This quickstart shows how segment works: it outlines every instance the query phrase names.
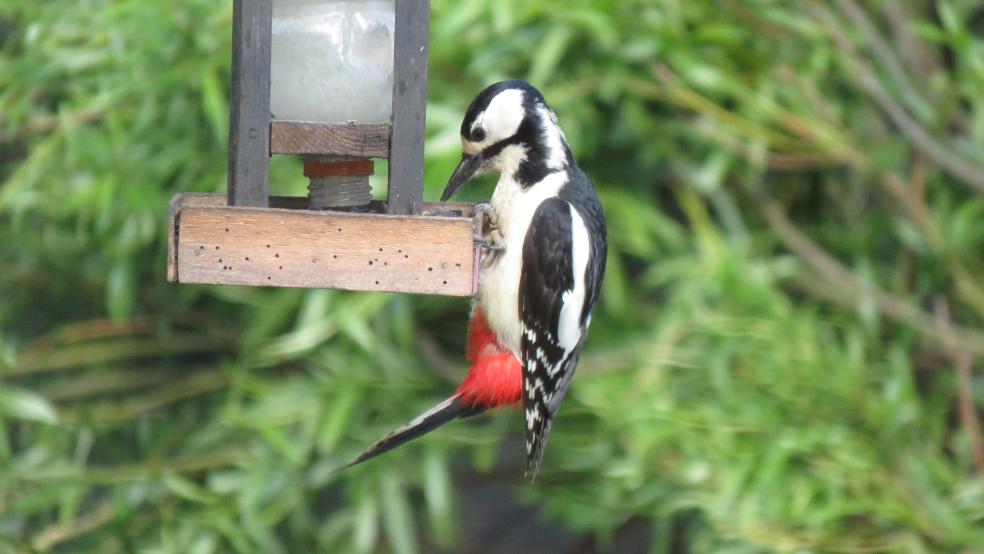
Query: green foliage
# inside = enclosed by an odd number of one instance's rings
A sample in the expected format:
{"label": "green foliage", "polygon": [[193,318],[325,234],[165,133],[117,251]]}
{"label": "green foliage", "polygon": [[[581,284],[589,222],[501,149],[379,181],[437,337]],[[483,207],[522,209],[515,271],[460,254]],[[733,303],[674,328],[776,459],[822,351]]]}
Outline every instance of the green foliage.
{"label": "green foliage", "polygon": [[[568,529],[591,532],[603,550],[631,520],[649,523],[653,552],[843,551],[935,552],[984,549],[984,459],[972,424],[984,397],[979,371],[984,355],[984,14],[974,0],[797,2],[623,1],[433,0],[426,196],[435,199],[457,160],[459,118],[481,86],[501,78],[526,77],[538,85],[555,108],[581,163],[602,191],[612,248],[601,307],[575,384],[555,427],[541,477],[533,488],[520,483],[520,460],[500,459],[498,444],[520,434],[519,414],[508,412],[450,426],[361,468],[332,472],[370,441],[445,396],[461,376],[466,302],[453,299],[320,291],[174,285],[164,282],[166,203],[175,192],[224,190],[231,2],[221,1],[0,1],[0,376],[0,550],[19,552],[417,552],[461,547],[455,477],[468,466],[485,474],[500,462],[519,496]],[[278,157],[271,178],[279,192],[300,192],[298,162]],[[488,185],[470,189],[473,200],[489,195]]]}

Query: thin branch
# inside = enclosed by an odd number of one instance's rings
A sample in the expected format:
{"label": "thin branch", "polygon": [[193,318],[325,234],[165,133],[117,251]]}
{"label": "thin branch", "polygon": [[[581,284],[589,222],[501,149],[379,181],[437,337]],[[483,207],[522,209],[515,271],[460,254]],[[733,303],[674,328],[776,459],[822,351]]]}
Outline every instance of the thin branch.
{"label": "thin branch", "polygon": [[236,446],[223,450],[176,458],[152,458],[141,463],[110,466],[59,466],[51,468],[20,468],[6,472],[5,477],[12,481],[28,483],[49,482],[69,482],[84,483],[88,485],[112,485],[156,478],[168,472],[187,474],[195,474],[229,466],[250,459],[251,454],[247,446]]}
{"label": "thin branch", "polygon": [[914,145],[918,149],[945,171],[979,192],[984,193],[984,168],[952,153],[951,149],[942,144],[909,115],[891,96],[882,86],[874,69],[859,58],[852,42],[843,31],[832,14],[817,3],[811,4],[815,13],[825,21],[831,36],[845,54],[844,59],[849,69],[862,87],[888,117]]}
{"label": "thin branch", "polygon": [[936,255],[943,259],[952,273],[957,286],[957,290],[968,305],[984,317],[984,289],[977,282],[973,274],[959,257],[954,255],[946,245],[943,236],[936,223],[931,210],[926,203],[918,184],[907,186],[896,174],[889,172],[884,172],[879,175],[879,182],[903,207],[923,233],[930,247]]}
{"label": "thin branch", "polygon": [[111,522],[117,512],[112,501],[105,502],[97,508],[89,511],[74,520],[64,523],[60,523],[49,526],[38,533],[31,542],[33,550],[42,552],[47,551],[62,543],[76,538]]}
{"label": "thin branch", "polygon": [[[836,296],[831,295],[829,299],[845,306],[855,306],[859,297],[869,298],[880,312],[889,318],[912,328],[928,339],[931,346],[938,350],[942,348],[942,334],[933,317],[904,300],[862,280],[797,229],[773,200],[758,201],[769,225],[786,247],[795,253],[820,275],[830,281],[832,286],[827,290],[836,290],[841,293]],[[953,326],[951,337],[962,349],[975,356],[984,356],[984,333],[977,331]]]}
{"label": "thin branch", "polygon": [[981,426],[972,394],[972,363],[970,354],[962,352],[955,361],[958,378],[958,398],[961,423],[970,441],[971,453],[976,468],[979,474],[984,478],[984,441],[982,441],[982,433]]}
{"label": "thin branch", "polygon": [[922,75],[938,74],[941,70],[940,64],[928,50],[923,42],[919,40],[910,28],[911,17],[906,11],[906,6],[896,0],[887,0],[884,4],[885,16],[893,30],[894,35],[899,43],[899,48],[908,54],[903,59],[909,61],[913,70]]}
{"label": "thin branch", "polygon": [[457,385],[463,377],[469,364],[463,357],[456,360],[447,355],[439,345],[433,335],[427,332],[421,331],[416,334],[419,351],[425,363],[447,382]]}
{"label": "thin branch", "polygon": [[837,0],[842,10],[861,30],[877,58],[892,76],[899,87],[902,95],[907,98],[917,101],[925,107],[928,103],[921,93],[915,86],[900,62],[871,21],[863,9],[853,0]]}
{"label": "thin branch", "polygon": [[935,306],[939,327],[944,339],[944,345],[947,355],[955,366],[958,380],[957,385],[958,408],[961,425],[969,440],[972,459],[979,474],[984,478],[984,440],[982,440],[982,430],[973,396],[972,371],[972,359],[970,354],[960,349],[952,334],[952,325],[948,305],[944,299],[938,299]]}
{"label": "thin branch", "polygon": [[228,386],[228,378],[222,371],[210,370],[193,373],[164,385],[155,388],[146,394],[134,395],[121,402],[109,402],[97,407],[84,406],[60,410],[59,416],[62,423],[74,423],[83,419],[103,423],[125,421],[150,413],[167,405],[219,390]]}
{"label": "thin branch", "polygon": [[73,369],[89,365],[96,365],[142,358],[155,358],[167,355],[192,354],[202,354],[220,351],[222,346],[211,338],[189,333],[170,337],[139,337],[110,341],[87,342],[46,350],[35,350],[22,353],[11,365],[0,360],[0,377],[19,377],[24,375]]}
{"label": "thin branch", "polygon": [[[102,119],[111,103],[104,104],[96,101],[93,105],[65,114],[46,114],[33,117],[28,119],[17,127],[14,133],[10,133],[0,128],[0,143],[10,141],[27,138],[31,136],[44,134],[50,132],[63,125],[85,125],[96,122]],[[113,109],[119,109],[118,105]]]}

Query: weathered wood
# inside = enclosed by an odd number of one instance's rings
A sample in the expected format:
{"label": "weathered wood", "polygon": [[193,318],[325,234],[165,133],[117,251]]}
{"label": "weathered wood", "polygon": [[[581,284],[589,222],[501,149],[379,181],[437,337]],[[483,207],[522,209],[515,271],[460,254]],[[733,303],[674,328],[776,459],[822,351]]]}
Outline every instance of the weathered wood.
{"label": "weathered wood", "polygon": [[177,282],[178,278],[177,249],[176,250],[178,228],[180,223],[179,216],[180,209],[184,201],[185,193],[180,193],[171,198],[169,205],[169,216],[167,242],[167,264],[166,277],[169,282]]}
{"label": "weathered wood", "polygon": [[[343,289],[466,296],[473,294],[477,283],[475,270],[477,262],[473,245],[472,219],[469,205],[433,205],[428,208],[460,210],[461,217],[429,216],[405,216],[296,209],[228,207],[221,195],[185,194],[175,198],[174,262],[176,279],[183,283],[220,284]],[[273,197],[270,204],[299,206],[307,200]]]}
{"label": "weathered wood", "polygon": [[[177,193],[171,202],[177,210],[188,207],[228,207],[227,199],[224,195],[211,193]],[[462,202],[424,202],[421,216],[441,216],[466,217],[474,208],[474,204]],[[270,196],[269,201],[269,207],[296,210],[304,210],[309,209],[309,201],[308,197],[290,196]],[[379,201],[372,201],[368,207],[369,212],[380,214],[386,213],[385,202]]]}
{"label": "weathered wood", "polygon": [[230,93],[230,115],[228,195],[229,204],[239,206],[266,206],[268,198],[269,145],[272,11],[272,0],[234,0],[232,60],[232,79]]}
{"label": "weathered wood", "polygon": [[390,154],[390,141],[391,127],[387,124],[344,124],[281,120],[271,121],[270,135],[270,154],[320,155],[362,158],[387,158]]}
{"label": "weathered wood", "polygon": [[395,10],[394,59],[392,112],[392,134],[389,170],[388,205],[391,213],[402,214],[419,214],[423,203],[423,163],[428,61],[428,39],[430,4],[429,0],[396,0]]}

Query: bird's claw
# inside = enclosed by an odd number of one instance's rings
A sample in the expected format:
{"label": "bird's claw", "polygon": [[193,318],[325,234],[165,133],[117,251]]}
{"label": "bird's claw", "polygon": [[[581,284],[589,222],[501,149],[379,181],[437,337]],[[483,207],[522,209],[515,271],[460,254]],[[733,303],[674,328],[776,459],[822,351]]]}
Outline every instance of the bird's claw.
{"label": "bird's claw", "polygon": [[495,252],[502,251],[505,247],[491,239],[492,234],[496,227],[496,215],[495,211],[489,203],[481,203],[475,205],[472,209],[472,217],[476,219],[479,215],[483,216],[476,223],[476,230],[472,237],[475,245],[485,250]]}
{"label": "bird's claw", "polygon": [[490,203],[484,202],[473,205],[471,212],[471,216],[473,217],[481,213],[488,214],[494,211]]}
{"label": "bird's claw", "polygon": [[471,212],[473,218],[479,215],[483,215],[481,222],[483,228],[495,229],[497,226],[497,215],[495,209],[488,203],[480,203],[474,205]]}
{"label": "bird's claw", "polygon": [[476,234],[473,237],[473,241],[475,245],[485,250],[496,252],[504,250],[504,246],[491,241],[487,237]]}

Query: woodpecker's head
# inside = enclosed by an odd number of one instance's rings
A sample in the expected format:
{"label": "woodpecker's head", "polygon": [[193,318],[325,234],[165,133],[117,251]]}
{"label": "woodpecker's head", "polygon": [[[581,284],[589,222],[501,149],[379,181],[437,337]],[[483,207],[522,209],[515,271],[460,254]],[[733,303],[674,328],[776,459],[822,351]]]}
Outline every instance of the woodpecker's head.
{"label": "woodpecker's head", "polygon": [[466,113],[461,126],[462,158],[451,177],[441,197],[446,202],[454,192],[474,176],[492,172],[512,174],[521,185],[528,186],[538,181],[551,172],[563,169],[571,163],[571,154],[553,111],[548,107],[540,92],[526,81],[512,80],[496,83],[486,88],[473,100]]}

